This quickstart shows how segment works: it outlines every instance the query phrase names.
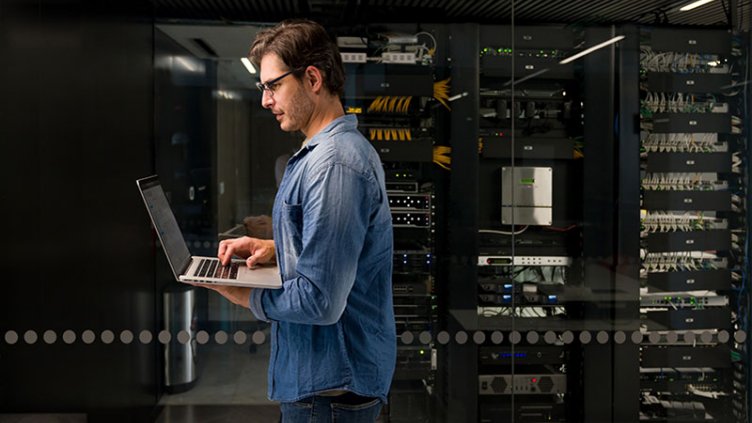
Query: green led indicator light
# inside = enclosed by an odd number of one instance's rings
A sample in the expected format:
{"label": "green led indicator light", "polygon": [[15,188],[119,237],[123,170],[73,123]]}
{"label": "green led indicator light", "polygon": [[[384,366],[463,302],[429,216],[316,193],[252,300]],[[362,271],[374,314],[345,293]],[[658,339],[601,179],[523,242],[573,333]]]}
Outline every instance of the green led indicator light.
{"label": "green led indicator light", "polygon": [[535,181],[535,179],[533,178],[522,178],[520,181],[521,184],[526,185],[534,185]]}

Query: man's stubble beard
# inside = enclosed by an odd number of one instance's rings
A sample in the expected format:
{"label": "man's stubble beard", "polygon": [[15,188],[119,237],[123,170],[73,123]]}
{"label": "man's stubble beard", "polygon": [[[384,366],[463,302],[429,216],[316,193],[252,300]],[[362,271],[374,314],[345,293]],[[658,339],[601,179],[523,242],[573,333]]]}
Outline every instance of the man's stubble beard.
{"label": "man's stubble beard", "polygon": [[283,131],[290,132],[300,131],[306,123],[307,124],[311,117],[313,109],[313,103],[306,95],[302,88],[297,90],[289,105],[289,111],[284,112],[288,121],[287,128],[283,127],[281,128]]}

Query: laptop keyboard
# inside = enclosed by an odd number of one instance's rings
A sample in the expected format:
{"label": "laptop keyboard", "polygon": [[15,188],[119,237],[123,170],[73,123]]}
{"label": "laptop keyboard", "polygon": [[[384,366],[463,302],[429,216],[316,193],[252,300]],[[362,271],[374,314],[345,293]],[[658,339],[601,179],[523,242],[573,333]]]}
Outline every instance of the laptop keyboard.
{"label": "laptop keyboard", "polygon": [[236,279],[238,271],[238,263],[232,263],[226,266],[222,265],[219,260],[213,259],[202,259],[199,264],[196,276],[203,277],[226,279]]}

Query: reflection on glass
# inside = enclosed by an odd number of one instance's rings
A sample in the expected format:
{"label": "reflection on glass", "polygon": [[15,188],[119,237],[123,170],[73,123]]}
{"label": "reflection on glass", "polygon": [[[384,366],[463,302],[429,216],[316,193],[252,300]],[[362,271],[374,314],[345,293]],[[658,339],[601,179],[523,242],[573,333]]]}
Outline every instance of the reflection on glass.
{"label": "reflection on glass", "polygon": [[[514,421],[526,403],[544,407],[554,421],[582,421],[586,399],[602,390],[581,372],[604,374],[618,386],[609,391],[623,403],[600,404],[589,412],[620,410],[637,420],[662,421],[671,410],[654,404],[669,400],[696,407],[719,421],[728,418],[735,395],[728,382],[740,365],[747,327],[747,297],[745,203],[743,122],[746,85],[744,48],[724,30],[698,33],[554,25],[538,26],[472,25],[472,31],[441,26],[389,25],[360,34],[343,34],[340,43],[348,74],[344,106],[359,117],[361,130],[379,152],[386,172],[395,233],[393,278],[399,354],[394,390],[419,399],[419,417],[439,421],[426,404],[449,414],[467,405],[489,421]],[[168,177],[172,201],[192,247],[213,254],[217,240],[246,234],[271,239],[270,209],[287,160],[299,147],[303,137],[281,133],[272,117],[260,109],[255,77],[240,62],[257,27],[232,28],[243,49],[209,58],[189,40],[209,35],[180,36],[178,29],[165,26],[158,56],[158,169]],[[197,310],[199,381],[193,390],[166,398],[164,402],[265,403],[268,328],[215,296],[202,294]],[[465,397],[436,382],[436,372],[450,373],[453,381],[470,379],[479,389]],[[388,412],[394,420],[407,413],[400,403]],[[203,384],[208,375],[219,375],[220,387]],[[460,47],[474,46],[471,60],[463,60]],[[6,335],[6,342],[25,342],[17,335]],[[450,137],[454,127],[473,128]],[[448,398],[448,404],[432,404],[438,398]],[[468,237],[476,242],[454,246]]]}

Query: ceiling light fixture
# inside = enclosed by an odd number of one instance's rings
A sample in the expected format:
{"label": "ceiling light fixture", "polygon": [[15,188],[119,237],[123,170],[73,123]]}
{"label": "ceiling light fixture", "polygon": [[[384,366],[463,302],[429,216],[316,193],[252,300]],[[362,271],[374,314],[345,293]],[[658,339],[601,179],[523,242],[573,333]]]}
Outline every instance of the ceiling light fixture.
{"label": "ceiling light fixture", "polygon": [[194,64],[196,63],[192,63],[192,60],[186,57],[178,56],[174,56],[174,62],[178,64],[186,70],[190,72],[198,72],[201,70]]}
{"label": "ceiling light fixture", "polygon": [[712,2],[714,0],[697,0],[683,6],[678,9],[681,11],[688,11],[708,3]]}
{"label": "ceiling light fixture", "polygon": [[247,57],[243,57],[240,59],[243,64],[247,70],[250,74],[255,74],[257,73],[256,69]]}
{"label": "ceiling light fixture", "polygon": [[511,79],[504,84],[503,85],[504,88],[513,84],[520,84],[520,83],[530,79],[534,78],[543,74],[549,71],[549,68],[544,68],[516,80],[511,80]]}
{"label": "ceiling light fixture", "polygon": [[571,62],[592,52],[609,45],[617,42],[625,38],[625,35],[620,35],[584,50],[560,61],[559,64],[566,64]]}

